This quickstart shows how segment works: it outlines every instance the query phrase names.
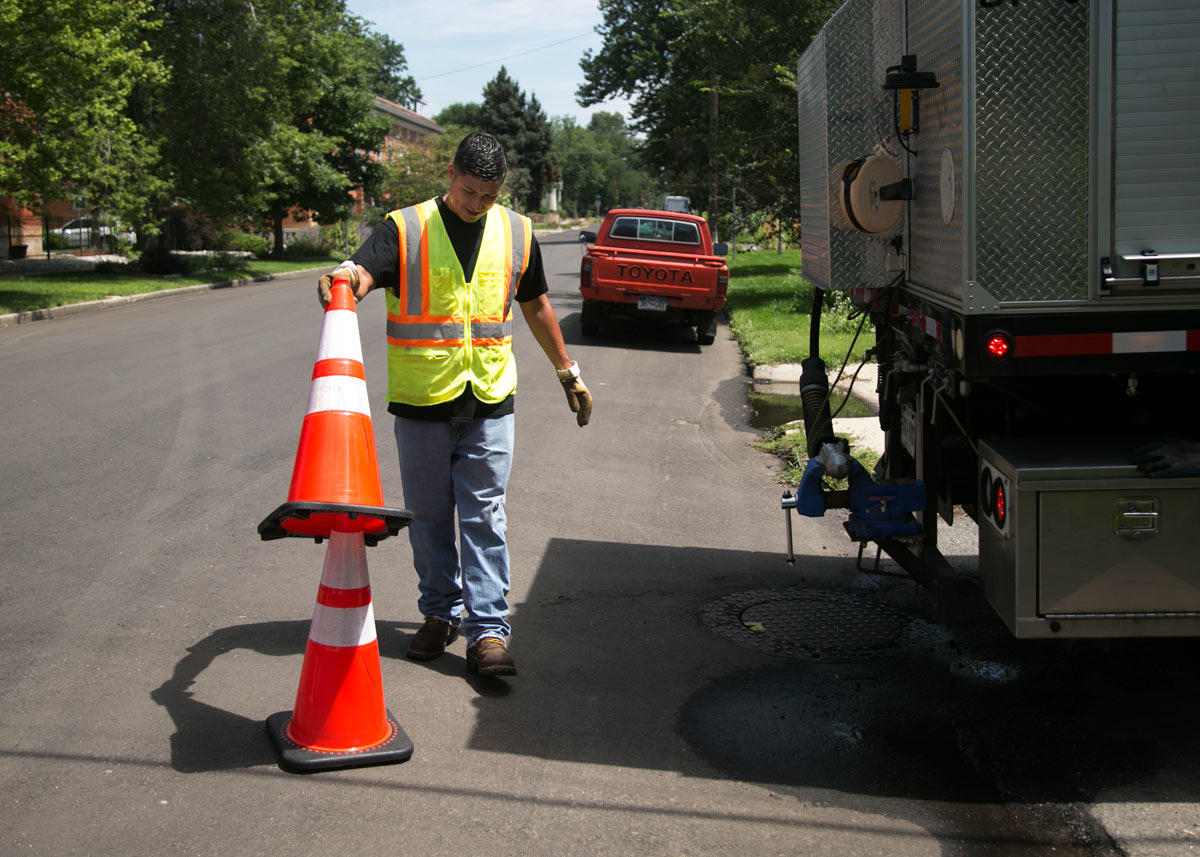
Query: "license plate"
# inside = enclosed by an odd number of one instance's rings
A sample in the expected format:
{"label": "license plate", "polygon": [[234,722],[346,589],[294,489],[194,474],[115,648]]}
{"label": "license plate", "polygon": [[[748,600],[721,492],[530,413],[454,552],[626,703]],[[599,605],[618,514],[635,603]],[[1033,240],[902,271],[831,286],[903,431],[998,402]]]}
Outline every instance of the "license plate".
{"label": "license plate", "polygon": [[638,297],[638,309],[644,311],[665,312],[667,309],[667,298],[659,296],[649,296],[643,295]]}

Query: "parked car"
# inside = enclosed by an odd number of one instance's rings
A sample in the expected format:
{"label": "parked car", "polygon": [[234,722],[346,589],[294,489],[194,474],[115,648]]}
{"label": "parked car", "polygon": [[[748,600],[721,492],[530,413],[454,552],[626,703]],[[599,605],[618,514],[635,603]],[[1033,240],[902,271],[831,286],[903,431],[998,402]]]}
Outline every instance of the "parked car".
{"label": "parked car", "polygon": [[61,236],[69,248],[98,247],[111,251],[119,241],[131,244],[136,243],[136,233],[118,223],[105,223],[93,217],[79,217],[68,221],[61,227],[49,230],[51,234]]}
{"label": "parked car", "polygon": [[706,220],[696,215],[662,210],[615,209],[608,212],[598,232],[582,231],[579,240],[587,246],[581,260],[580,291],[583,299],[581,322],[583,336],[596,336],[602,319],[610,315],[676,319],[695,327],[697,341],[701,346],[714,343],[718,313],[725,305],[729,274],[725,259],[726,245],[713,243]]}

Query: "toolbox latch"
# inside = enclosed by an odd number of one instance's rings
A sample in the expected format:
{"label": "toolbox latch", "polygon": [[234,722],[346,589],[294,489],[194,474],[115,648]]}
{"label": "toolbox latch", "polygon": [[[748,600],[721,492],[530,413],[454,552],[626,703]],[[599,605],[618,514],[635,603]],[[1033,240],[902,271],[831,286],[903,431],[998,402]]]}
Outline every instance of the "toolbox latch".
{"label": "toolbox latch", "polygon": [[1119,536],[1127,540],[1135,542],[1144,541],[1159,533],[1159,499],[1153,498],[1118,498],[1114,501],[1113,518],[1113,530]]}

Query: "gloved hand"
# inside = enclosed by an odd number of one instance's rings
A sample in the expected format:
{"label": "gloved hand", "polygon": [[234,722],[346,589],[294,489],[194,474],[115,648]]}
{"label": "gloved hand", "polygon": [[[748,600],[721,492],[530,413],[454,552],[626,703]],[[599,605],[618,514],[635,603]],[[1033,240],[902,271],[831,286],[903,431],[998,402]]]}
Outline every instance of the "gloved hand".
{"label": "gloved hand", "polygon": [[581,428],[589,422],[592,409],[592,398],[586,386],[580,378],[578,364],[573,362],[568,369],[556,370],[559,379],[563,386],[571,411],[576,414],[577,423]]}
{"label": "gloved hand", "polygon": [[347,260],[342,263],[332,272],[321,277],[318,282],[318,296],[322,307],[327,307],[332,298],[331,293],[332,284],[335,276],[344,273],[349,280],[350,288],[354,294],[356,303],[359,299],[358,295],[359,279],[357,268],[353,263]]}
{"label": "gloved hand", "polygon": [[1152,477],[1177,477],[1200,476],[1200,443],[1177,440],[1169,440],[1146,444],[1134,450],[1132,461],[1142,473]]}

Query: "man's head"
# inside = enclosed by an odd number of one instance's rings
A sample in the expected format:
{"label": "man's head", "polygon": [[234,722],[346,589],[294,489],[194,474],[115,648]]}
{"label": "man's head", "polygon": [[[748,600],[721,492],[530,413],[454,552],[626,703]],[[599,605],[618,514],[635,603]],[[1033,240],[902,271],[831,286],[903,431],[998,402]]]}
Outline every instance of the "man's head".
{"label": "man's head", "polygon": [[469,135],[460,143],[448,171],[450,186],[443,199],[453,212],[461,219],[468,222],[475,222],[482,218],[496,201],[507,173],[507,161],[502,146],[494,136],[480,131]]}

